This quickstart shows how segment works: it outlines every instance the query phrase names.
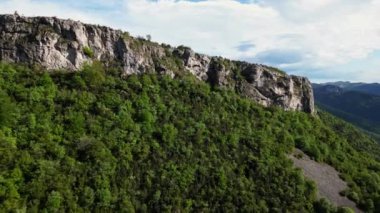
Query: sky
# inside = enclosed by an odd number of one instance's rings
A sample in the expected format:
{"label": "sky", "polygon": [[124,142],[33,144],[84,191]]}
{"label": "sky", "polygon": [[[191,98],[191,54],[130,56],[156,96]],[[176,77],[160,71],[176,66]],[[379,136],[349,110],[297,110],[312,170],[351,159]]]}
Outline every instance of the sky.
{"label": "sky", "polygon": [[68,18],[89,23],[104,25],[127,31],[136,36],[152,35],[152,40],[173,45],[185,45],[201,53],[274,66],[286,71],[290,74],[306,76],[314,82],[327,82],[340,80],[358,82],[380,82],[380,0],[0,0],[0,13],[12,13],[16,11],[20,14],[28,16],[55,16],[61,18]]}

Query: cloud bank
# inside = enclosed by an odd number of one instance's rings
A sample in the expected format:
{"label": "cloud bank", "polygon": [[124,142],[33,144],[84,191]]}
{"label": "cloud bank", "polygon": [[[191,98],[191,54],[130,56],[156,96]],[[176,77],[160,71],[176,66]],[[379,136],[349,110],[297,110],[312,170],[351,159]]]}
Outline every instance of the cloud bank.
{"label": "cloud bank", "polygon": [[196,1],[174,0],[77,0],[60,1],[56,0],[0,0],[0,13],[13,13],[16,9],[20,14],[31,15],[44,15],[75,19],[91,23],[103,24],[129,31],[135,35],[142,35],[151,34],[154,40],[175,45],[183,44],[191,47],[197,51],[212,55],[218,55],[234,59],[247,60],[251,62],[264,63],[276,66],[294,74],[307,76],[315,81],[347,80],[372,82],[380,80],[380,51],[380,1],[374,0],[320,0],[316,1],[308,0],[291,0],[287,1],[279,0],[210,0]]}

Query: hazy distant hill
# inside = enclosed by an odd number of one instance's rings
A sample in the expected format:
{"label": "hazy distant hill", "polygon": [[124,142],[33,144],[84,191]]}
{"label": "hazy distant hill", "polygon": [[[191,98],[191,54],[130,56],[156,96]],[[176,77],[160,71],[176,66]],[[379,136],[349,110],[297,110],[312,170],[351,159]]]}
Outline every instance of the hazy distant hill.
{"label": "hazy distant hill", "polygon": [[320,84],[315,84],[313,85],[318,87],[330,85],[337,86],[343,90],[346,91],[355,91],[367,93],[380,96],[380,84],[378,83],[369,83],[371,84],[365,83],[354,83],[342,81],[337,81],[339,82],[332,82]]}
{"label": "hazy distant hill", "polygon": [[342,118],[368,131],[378,134],[380,133],[380,95],[375,95],[380,93],[380,84],[351,83],[347,82],[333,82],[335,83],[318,84],[314,84],[314,93],[317,105],[333,114]]}

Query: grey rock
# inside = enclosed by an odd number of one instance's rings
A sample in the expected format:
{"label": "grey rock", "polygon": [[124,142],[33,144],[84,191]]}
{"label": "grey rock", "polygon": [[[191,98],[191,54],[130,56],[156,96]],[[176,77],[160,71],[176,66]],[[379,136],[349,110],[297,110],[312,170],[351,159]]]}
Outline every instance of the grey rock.
{"label": "grey rock", "polygon": [[[76,21],[59,19],[52,17],[24,17],[16,15],[0,15],[0,60],[8,62],[21,63],[28,65],[39,65],[49,70],[64,69],[72,71],[78,70],[86,63],[90,63],[95,60],[101,61],[107,66],[117,65],[123,68],[123,75],[154,73],[168,75],[173,78],[186,72],[193,74],[197,79],[208,82],[212,85],[232,89],[244,96],[249,98],[265,106],[279,106],[286,110],[296,110],[314,114],[314,98],[311,84],[306,78],[288,75],[268,66],[237,61],[232,61],[219,57],[212,57],[196,53],[189,48],[181,46],[176,48],[161,44],[154,43],[141,38],[132,38],[128,33],[106,27],[86,24]],[[93,54],[86,53],[85,48],[90,49]]]}

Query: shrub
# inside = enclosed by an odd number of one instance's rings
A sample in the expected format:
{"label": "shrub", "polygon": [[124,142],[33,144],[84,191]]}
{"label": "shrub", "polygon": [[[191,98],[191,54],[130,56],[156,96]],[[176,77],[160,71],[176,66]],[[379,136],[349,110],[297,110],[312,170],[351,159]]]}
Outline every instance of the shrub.
{"label": "shrub", "polygon": [[87,57],[92,58],[94,57],[94,52],[90,47],[86,46],[84,47],[83,48],[83,52]]}

